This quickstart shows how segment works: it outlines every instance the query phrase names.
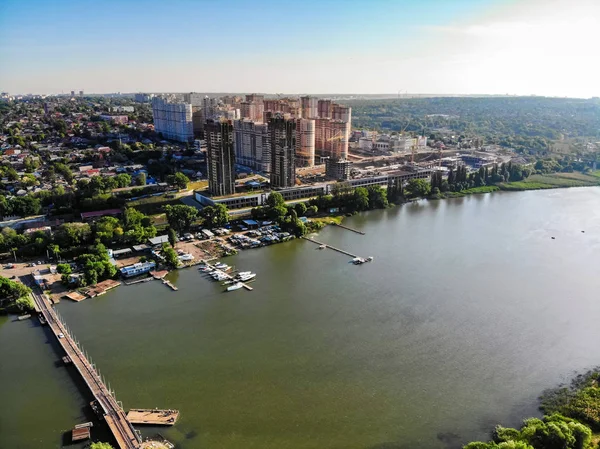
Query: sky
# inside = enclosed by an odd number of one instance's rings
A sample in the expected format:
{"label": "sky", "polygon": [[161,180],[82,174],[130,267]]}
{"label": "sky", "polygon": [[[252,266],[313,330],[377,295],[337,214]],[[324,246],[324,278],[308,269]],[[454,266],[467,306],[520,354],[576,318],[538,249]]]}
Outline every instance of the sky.
{"label": "sky", "polygon": [[263,0],[259,1],[149,0],[0,0],[0,90],[12,93],[57,93],[83,90],[87,93],[131,92],[225,92],[377,94],[382,93],[539,95],[581,97],[600,96],[600,0]]}

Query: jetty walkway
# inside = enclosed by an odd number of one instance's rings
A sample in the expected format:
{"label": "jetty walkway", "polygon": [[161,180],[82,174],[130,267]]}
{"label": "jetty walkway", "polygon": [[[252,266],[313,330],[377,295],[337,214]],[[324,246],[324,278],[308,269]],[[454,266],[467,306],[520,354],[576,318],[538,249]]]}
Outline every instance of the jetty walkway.
{"label": "jetty walkway", "polygon": [[349,252],[332,246],[318,241],[313,238],[303,237],[302,238],[306,240],[333,250],[342,254],[347,255],[353,258],[357,258],[360,257],[356,255]]}
{"label": "jetty walkway", "polygon": [[51,330],[57,338],[59,343],[81,376],[102,409],[106,422],[112,433],[119,449],[136,449],[141,447],[142,442],[132,425],[128,420],[122,407],[105,384],[95,368],[77,345],[66,327],[60,320],[57,314],[49,305],[47,301],[42,295],[38,294],[36,286],[30,285],[33,291],[32,295],[35,303],[35,308],[42,314]]}

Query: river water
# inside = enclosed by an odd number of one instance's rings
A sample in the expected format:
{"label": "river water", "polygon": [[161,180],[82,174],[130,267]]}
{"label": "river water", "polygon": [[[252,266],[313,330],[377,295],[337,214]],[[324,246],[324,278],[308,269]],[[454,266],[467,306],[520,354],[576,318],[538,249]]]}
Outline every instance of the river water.
{"label": "river water", "polygon": [[[160,432],[182,449],[205,448],[242,449],[329,448],[385,449],[454,448],[469,440],[485,438],[495,424],[518,425],[522,418],[538,414],[536,399],[543,390],[570,379],[572,375],[600,363],[600,187],[481,195],[454,200],[423,202],[354,216],[344,224],[367,232],[365,236],[330,226],[319,233],[318,239],[365,257],[372,255],[375,261],[358,267],[348,263],[348,257],[301,240],[245,252],[226,260],[240,269],[258,272],[253,291],[227,292],[192,267],[169,275],[180,291],[174,292],[157,282],[120,287],[104,296],[79,303],[63,301],[57,308],[127,408],[174,408],[182,411],[178,425],[167,429],[145,428],[144,435]],[[12,322],[12,318],[0,317],[0,378],[2,389],[0,412],[0,448],[61,448],[64,431],[89,418],[87,393],[71,369],[64,368],[51,336],[34,322]],[[103,439],[102,426],[95,426],[92,434]]]}

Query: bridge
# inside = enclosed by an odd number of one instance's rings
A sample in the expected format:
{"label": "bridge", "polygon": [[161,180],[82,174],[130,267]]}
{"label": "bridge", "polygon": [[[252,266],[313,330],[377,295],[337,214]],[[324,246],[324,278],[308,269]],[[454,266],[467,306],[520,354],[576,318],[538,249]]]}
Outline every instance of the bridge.
{"label": "bridge", "polygon": [[93,395],[100,405],[104,418],[114,437],[119,449],[136,449],[141,447],[142,442],[132,425],[128,420],[122,407],[107,387],[93,364],[91,363],[75,341],[66,326],[62,323],[57,314],[50,306],[44,296],[37,293],[37,287],[30,284],[35,305],[36,311],[42,315],[63,349],[74,365]]}

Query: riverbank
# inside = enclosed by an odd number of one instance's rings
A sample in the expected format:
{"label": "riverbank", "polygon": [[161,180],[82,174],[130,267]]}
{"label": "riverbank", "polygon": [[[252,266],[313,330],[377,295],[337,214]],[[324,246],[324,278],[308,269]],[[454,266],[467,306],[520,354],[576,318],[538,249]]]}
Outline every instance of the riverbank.
{"label": "riverbank", "polygon": [[567,173],[535,174],[530,176],[522,181],[505,182],[492,185],[476,187],[456,192],[443,192],[436,195],[430,195],[426,199],[436,200],[440,199],[459,198],[471,195],[490,193],[498,191],[520,191],[535,190],[554,189],[574,187],[589,187],[600,186],[600,170],[589,174],[585,174],[577,172]]}

